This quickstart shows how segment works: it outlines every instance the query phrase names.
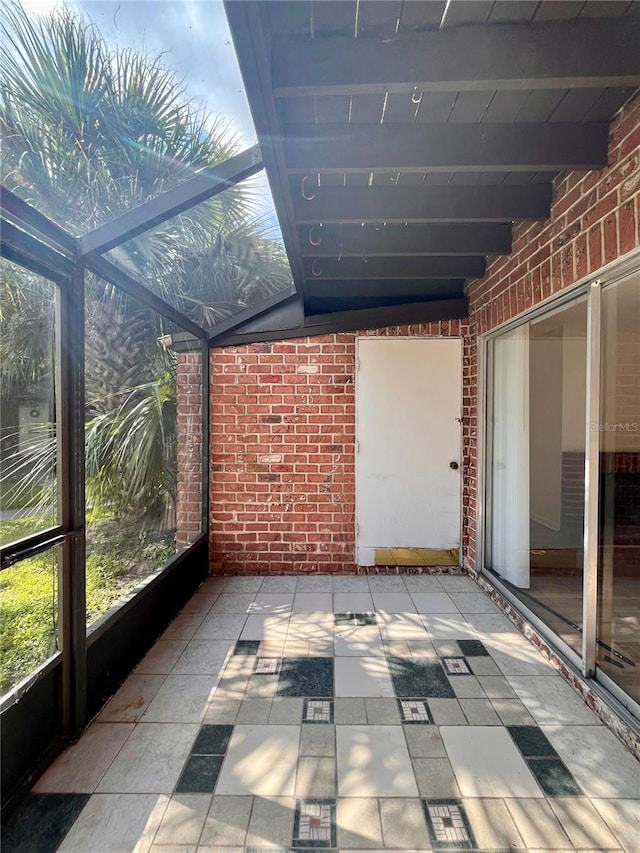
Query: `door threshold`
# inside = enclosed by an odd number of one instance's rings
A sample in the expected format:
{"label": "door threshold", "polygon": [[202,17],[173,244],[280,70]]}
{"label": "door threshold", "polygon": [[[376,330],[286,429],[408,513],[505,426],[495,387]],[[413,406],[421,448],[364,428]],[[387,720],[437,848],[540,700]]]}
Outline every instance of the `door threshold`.
{"label": "door threshold", "polygon": [[403,548],[392,548],[388,549],[375,549],[375,566],[459,566],[459,554],[458,549]]}

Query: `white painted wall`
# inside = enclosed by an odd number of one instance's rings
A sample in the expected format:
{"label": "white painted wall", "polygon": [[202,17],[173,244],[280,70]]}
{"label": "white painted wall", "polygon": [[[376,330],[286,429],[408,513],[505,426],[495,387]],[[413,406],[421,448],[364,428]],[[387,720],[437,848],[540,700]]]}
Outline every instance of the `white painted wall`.
{"label": "white painted wall", "polygon": [[[359,338],[358,349],[356,428],[357,432],[356,483],[357,560],[360,565],[373,565],[375,548],[416,547],[443,549],[459,548],[460,542],[461,488],[462,459],[461,454],[462,368],[462,343],[460,339],[384,338]],[[459,464],[458,471],[450,468],[451,460]]]}

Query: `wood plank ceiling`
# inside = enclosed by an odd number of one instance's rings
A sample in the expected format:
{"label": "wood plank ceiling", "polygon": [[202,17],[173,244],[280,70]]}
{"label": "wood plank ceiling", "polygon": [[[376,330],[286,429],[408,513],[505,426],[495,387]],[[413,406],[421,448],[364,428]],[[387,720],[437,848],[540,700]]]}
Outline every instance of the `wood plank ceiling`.
{"label": "wood plank ceiling", "polygon": [[371,308],[383,324],[387,306],[412,305],[417,320],[466,316],[465,280],[483,276],[488,256],[510,253],[513,222],[548,218],[554,178],[560,171],[602,169],[607,163],[608,122],[640,86],[640,2],[609,0],[448,0],[305,0],[254,2],[228,1],[226,9],[296,285],[307,317]]}

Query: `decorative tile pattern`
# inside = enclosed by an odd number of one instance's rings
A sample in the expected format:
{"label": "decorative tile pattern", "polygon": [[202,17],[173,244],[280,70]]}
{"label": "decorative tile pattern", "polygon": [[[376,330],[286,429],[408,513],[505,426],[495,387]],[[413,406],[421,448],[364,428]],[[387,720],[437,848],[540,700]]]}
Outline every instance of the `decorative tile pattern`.
{"label": "decorative tile pattern", "polygon": [[388,662],[391,675],[397,698],[423,697],[430,698],[456,698],[453,689],[438,660],[414,658],[410,659],[394,657],[389,657]]}
{"label": "decorative tile pattern", "polygon": [[240,656],[253,656],[257,655],[260,643],[260,641],[254,640],[238,640],[235,646],[233,654]]}
{"label": "decorative tile pattern", "polygon": [[582,796],[582,791],[573,776],[567,768],[546,736],[537,726],[507,726],[509,731],[515,743],[541,788],[547,796],[553,797],[564,796]]}
{"label": "decorative tile pattern", "polygon": [[539,758],[526,760],[529,768],[537,780],[545,794],[550,797],[582,796],[582,792],[576,781],[560,758]]}
{"label": "decorative tile pattern", "polygon": [[456,800],[424,800],[424,806],[425,814],[434,849],[450,849],[463,850],[475,848],[475,844],[469,823],[461,803]]}
{"label": "decorative tile pattern", "polygon": [[408,724],[428,724],[431,722],[426,701],[419,699],[399,699],[398,702],[403,723]]}
{"label": "decorative tile pattern", "polygon": [[457,675],[471,675],[470,671],[464,658],[443,658],[442,662],[448,675],[456,676]]}
{"label": "decorative tile pattern", "polygon": [[90,794],[66,793],[54,793],[40,794],[30,793],[12,815],[2,833],[2,849],[8,851],[24,851],[36,850],[40,853],[54,853],[90,798]]}
{"label": "decorative tile pattern", "polygon": [[377,624],[376,613],[349,613],[338,613],[334,614],[336,625],[354,625],[358,626],[373,625]]}
{"label": "decorative tile pattern", "polygon": [[280,659],[276,658],[257,658],[255,667],[254,674],[259,675],[273,675],[279,673],[280,663]]}
{"label": "decorative tile pattern", "polygon": [[489,652],[481,641],[475,640],[465,639],[458,641],[462,654],[466,657],[489,656]]}
{"label": "decorative tile pattern", "polygon": [[334,658],[308,657],[288,658],[284,657],[282,661],[277,692],[277,696],[310,697],[315,698],[334,697]]}
{"label": "decorative tile pattern", "polygon": [[525,759],[535,757],[558,757],[556,751],[540,728],[536,726],[507,726],[508,730],[521,753]]}
{"label": "decorative tile pattern", "polygon": [[334,719],[333,708],[333,700],[327,699],[305,699],[304,704],[302,721],[305,723],[332,723]]}
{"label": "decorative tile pattern", "polygon": [[326,800],[298,800],[295,816],[292,846],[297,847],[332,848],[336,846],[335,800],[324,799]]}
{"label": "decorative tile pattern", "polygon": [[176,793],[212,793],[215,788],[224,758],[234,727],[230,725],[207,725],[202,726],[194,742],[191,752],[176,786]]}

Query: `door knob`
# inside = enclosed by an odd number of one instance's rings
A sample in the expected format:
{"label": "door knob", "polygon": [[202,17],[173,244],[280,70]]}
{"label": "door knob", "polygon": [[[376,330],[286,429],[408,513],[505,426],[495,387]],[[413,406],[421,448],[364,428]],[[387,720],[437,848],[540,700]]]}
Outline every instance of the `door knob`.
{"label": "door knob", "polygon": [[450,468],[454,470],[457,470],[459,467],[458,463],[455,461],[451,461],[449,464]]}

